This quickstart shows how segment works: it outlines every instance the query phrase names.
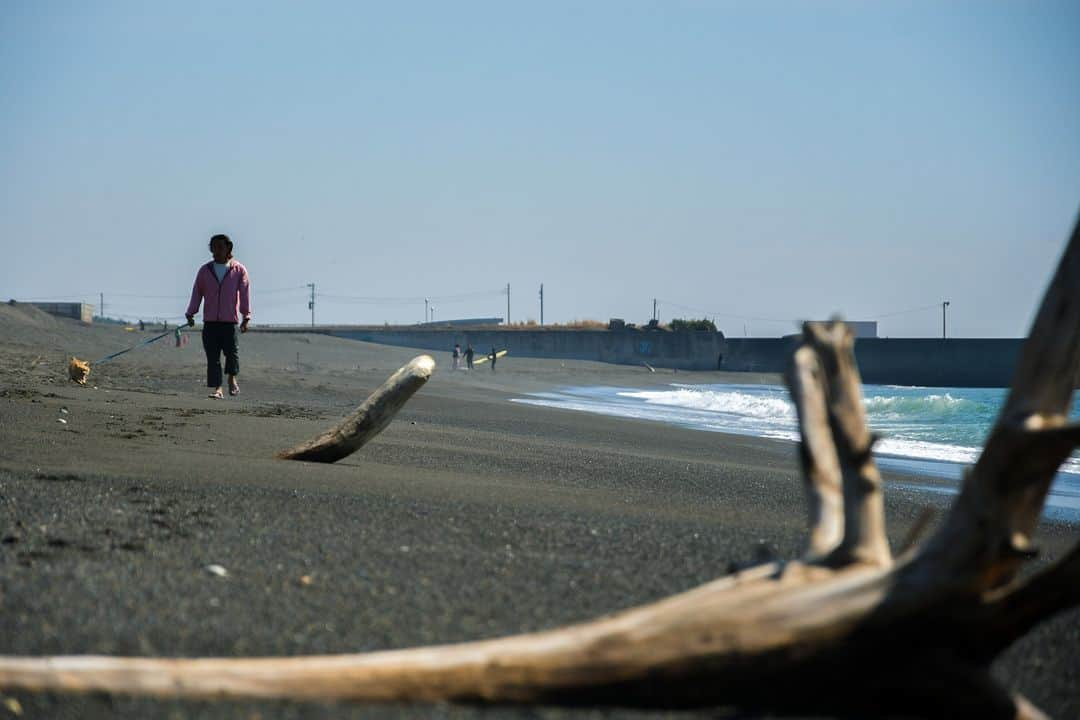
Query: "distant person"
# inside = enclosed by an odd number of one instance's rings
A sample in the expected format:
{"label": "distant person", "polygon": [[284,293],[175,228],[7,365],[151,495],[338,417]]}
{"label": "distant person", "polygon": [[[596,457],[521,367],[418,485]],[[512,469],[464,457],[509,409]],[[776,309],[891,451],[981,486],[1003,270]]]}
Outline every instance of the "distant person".
{"label": "distant person", "polygon": [[452,369],[456,371],[456,370],[460,369],[460,361],[462,352],[460,344],[455,343],[452,355]]}
{"label": "distant person", "polygon": [[225,373],[228,377],[229,395],[239,395],[239,387],[236,379],[239,369],[237,325],[241,334],[247,332],[251,315],[250,302],[250,281],[246,268],[232,257],[233,243],[227,235],[217,234],[210,239],[209,246],[213,259],[198,269],[191,297],[185,316],[189,327],[195,325],[194,316],[198,311],[200,303],[204,301],[202,339],[207,361],[207,386],[213,389],[210,398],[223,399],[221,353],[225,354]]}
{"label": "distant person", "polygon": [[491,351],[489,356],[491,365],[491,371],[494,372],[495,370],[495,366],[497,358],[497,354],[496,350],[494,346],[492,346]]}
{"label": "distant person", "polygon": [[145,331],[145,325],[144,321],[140,319],[138,324],[139,326],[139,330],[141,331]]}
{"label": "distant person", "polygon": [[474,356],[475,352],[471,344],[468,344],[466,349],[464,353],[466,364],[468,370],[474,370]]}

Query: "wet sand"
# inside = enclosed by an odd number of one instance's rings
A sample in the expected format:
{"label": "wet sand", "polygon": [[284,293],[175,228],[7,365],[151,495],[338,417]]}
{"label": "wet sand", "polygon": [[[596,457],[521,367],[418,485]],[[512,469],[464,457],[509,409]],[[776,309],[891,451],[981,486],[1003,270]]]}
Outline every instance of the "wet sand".
{"label": "wet sand", "polygon": [[[504,358],[492,372],[451,373],[449,352],[436,358],[440,370],[377,439],[348,459],[329,465],[275,461],[272,453],[313,436],[343,416],[417,351],[309,335],[246,334],[241,341],[241,396],[221,401],[207,399],[198,334],[179,350],[169,338],[94,368],[87,388],[66,381],[67,354],[93,360],[155,334],[79,325],[21,308],[0,307],[0,654],[289,655],[386,649],[482,638],[553,627],[653,600],[712,580],[765,547],[787,557],[800,552],[806,516],[793,444],[510,403],[523,393],[565,385],[664,385],[671,382],[718,382],[718,373],[667,373],[584,362]],[[598,717],[714,717],[710,712],[640,713],[617,709],[599,711],[263,702],[198,702],[3,693],[20,704],[26,717]],[[1080,717],[1080,613],[1071,612],[1041,626],[1003,656],[994,673],[1055,717]],[[886,488],[890,541],[897,548],[924,506],[944,508],[950,498]],[[1077,538],[1076,527],[1046,522],[1036,536],[1043,552],[1036,566],[1059,557]],[[213,563],[227,569],[223,578],[204,569]]]}

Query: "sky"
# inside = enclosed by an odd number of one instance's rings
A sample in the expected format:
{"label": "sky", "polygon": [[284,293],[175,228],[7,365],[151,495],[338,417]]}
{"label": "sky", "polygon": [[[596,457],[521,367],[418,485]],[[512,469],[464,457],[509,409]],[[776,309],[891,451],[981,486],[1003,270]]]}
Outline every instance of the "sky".
{"label": "sky", "polygon": [[775,336],[792,332],[802,319],[878,320],[881,336],[940,336],[944,300],[950,337],[1023,337],[1080,209],[1080,2],[744,2],[603,0],[526,2],[77,2],[6,0],[0,14],[0,298],[100,302],[109,316],[180,319],[210,234],[228,232],[252,278],[254,323],[310,323],[307,284],[314,283],[318,323],[414,323],[433,318],[507,317],[514,322],[540,319],[539,287],[543,283],[545,323],[617,317],[645,323],[657,305],[659,319],[710,317],[728,336]]}

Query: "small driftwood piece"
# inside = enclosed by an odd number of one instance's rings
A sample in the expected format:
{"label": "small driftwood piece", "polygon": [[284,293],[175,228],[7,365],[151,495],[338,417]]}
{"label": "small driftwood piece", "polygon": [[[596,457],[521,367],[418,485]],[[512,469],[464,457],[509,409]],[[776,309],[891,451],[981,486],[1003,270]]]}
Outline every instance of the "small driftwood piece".
{"label": "small driftwood piece", "polygon": [[428,381],[435,367],[435,360],[426,354],[415,358],[397,371],[365,400],[359,407],[336,426],[316,437],[289,449],[281,451],[275,456],[280,459],[300,460],[329,463],[335,462],[355,452],[384,429],[413,394]]}
{"label": "small driftwood piece", "polygon": [[893,559],[886,540],[880,480],[871,453],[850,332],[841,322],[806,326],[789,378],[803,437],[802,456],[810,501],[810,538],[804,560],[763,564],[669,598],[596,620],[544,632],[462,644],[353,655],[281,658],[177,659],[93,657],[0,657],[0,688],[77,692],[95,691],[177,697],[252,697],[660,707],[671,708],[722,706],[779,713],[1005,719],[1043,717],[1037,708],[999,685],[987,671],[994,657],[1042,620],[1080,603],[1080,548],[1023,582],[1016,580],[1021,562],[1032,555],[1030,538],[1056,470],[1080,440],[1080,428],[1066,421],[1080,366],[1080,229],[1077,225],[1022,351],[1010,394],[981,455],[939,529],[925,543]]}

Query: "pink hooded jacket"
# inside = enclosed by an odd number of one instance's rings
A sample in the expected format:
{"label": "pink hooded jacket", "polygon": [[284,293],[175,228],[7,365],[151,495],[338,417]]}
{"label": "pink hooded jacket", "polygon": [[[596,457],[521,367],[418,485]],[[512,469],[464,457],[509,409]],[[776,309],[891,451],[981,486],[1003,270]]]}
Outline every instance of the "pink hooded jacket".
{"label": "pink hooded jacket", "polygon": [[250,281],[245,267],[235,260],[230,259],[228,269],[220,284],[213,270],[213,261],[201,266],[197,273],[186,315],[193,316],[198,312],[201,300],[205,300],[203,315],[203,322],[225,322],[238,323],[242,319],[250,319]]}

